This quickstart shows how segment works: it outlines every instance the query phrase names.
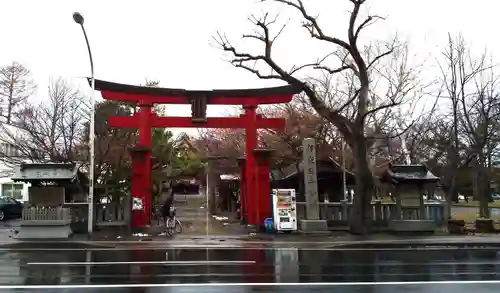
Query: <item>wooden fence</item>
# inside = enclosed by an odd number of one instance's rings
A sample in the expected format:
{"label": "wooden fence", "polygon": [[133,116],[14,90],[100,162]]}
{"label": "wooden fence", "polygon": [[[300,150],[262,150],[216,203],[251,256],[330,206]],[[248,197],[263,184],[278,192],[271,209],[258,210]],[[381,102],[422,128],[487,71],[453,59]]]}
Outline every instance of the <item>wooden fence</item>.
{"label": "wooden fence", "polygon": [[[342,202],[337,202],[333,203],[319,203],[320,219],[327,220],[328,225],[331,229],[344,230],[348,229],[348,220],[352,211],[352,203]],[[437,225],[446,225],[445,213],[446,203],[429,203],[424,205],[423,211],[425,212],[425,215],[421,215],[422,209],[419,207],[408,207],[402,206],[400,207],[401,215],[399,219],[404,220],[423,220],[423,219],[435,221]],[[373,216],[373,227],[382,230],[387,228],[390,220],[394,220],[398,219],[397,215],[397,207],[395,203],[382,203],[379,201],[372,202]],[[299,219],[305,219],[306,215],[306,206],[305,202],[297,202],[297,214]]]}
{"label": "wooden fence", "polygon": [[23,209],[22,216],[22,221],[36,221],[40,222],[47,221],[70,221],[71,219],[70,208],[56,207],[35,206],[33,207],[27,207]]}
{"label": "wooden fence", "polygon": [[98,226],[123,226],[127,225],[128,221],[128,215],[130,212],[124,204],[114,203],[107,204],[97,204],[95,208],[95,213],[96,217],[95,221]]}

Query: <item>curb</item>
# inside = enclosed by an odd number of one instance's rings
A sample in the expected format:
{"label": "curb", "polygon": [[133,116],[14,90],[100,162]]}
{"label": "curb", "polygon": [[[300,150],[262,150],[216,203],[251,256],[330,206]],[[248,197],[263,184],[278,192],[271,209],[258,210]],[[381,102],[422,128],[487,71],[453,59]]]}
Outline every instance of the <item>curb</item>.
{"label": "curb", "polygon": [[253,246],[249,245],[227,244],[172,244],[134,245],[99,245],[87,243],[77,243],[83,246],[77,247],[72,243],[62,247],[41,247],[32,243],[31,245],[0,245],[0,251],[32,251],[37,252],[41,250],[50,251],[105,251],[109,250],[124,251],[143,251],[166,250],[201,250],[211,249],[220,250],[265,250],[269,249],[284,250],[315,250],[319,251],[323,250],[328,251],[421,251],[437,251],[452,250],[456,251],[465,250],[481,250],[498,251],[500,247],[499,243],[471,243],[458,245],[449,243],[428,243],[420,245],[407,245],[403,244],[397,245],[372,245],[368,246],[356,245],[327,245],[327,242],[322,245],[312,245],[309,243],[303,243],[303,245],[298,245],[298,243],[285,245],[278,245],[275,243],[262,243]]}
{"label": "curb", "polygon": [[139,247],[146,247],[154,245],[169,246],[173,247],[178,246],[190,246],[197,247],[205,245],[234,245],[235,247],[239,245],[260,245],[264,244],[276,246],[282,246],[305,245],[309,246],[322,245],[327,245],[331,247],[362,248],[373,248],[382,247],[386,248],[406,246],[411,247],[449,246],[458,247],[483,246],[500,247],[500,242],[494,242],[489,239],[479,240],[481,239],[474,239],[462,242],[458,242],[452,238],[448,241],[424,240],[419,241],[411,240],[377,240],[355,241],[335,241],[334,239],[322,241],[274,241],[260,239],[248,240],[222,239],[203,239],[162,241],[147,239],[140,241],[131,240],[117,241],[79,241],[75,240],[59,241],[33,241],[11,242],[0,242],[0,246],[5,247],[19,247],[36,245],[49,246],[58,248],[53,246],[76,246],[85,247],[89,246],[102,247],[113,247],[119,245],[141,245]]}
{"label": "curb", "polygon": [[41,250],[48,249],[55,250],[59,249],[59,250],[71,248],[72,249],[91,249],[108,248],[116,246],[111,243],[99,243],[80,241],[24,241],[22,242],[16,242],[4,243],[0,242],[0,248],[7,249],[14,249],[12,250],[21,249],[32,249]]}
{"label": "curb", "polygon": [[98,240],[76,239],[52,240],[40,240],[36,239],[23,241],[19,240],[9,241],[0,241],[0,247],[9,248],[39,247],[44,248],[71,248],[80,249],[91,248],[130,247],[134,246],[149,249],[154,246],[175,248],[203,247],[225,247],[229,246],[240,247],[291,247],[295,246],[325,248],[368,249],[382,249],[407,247],[408,248],[443,247],[483,247],[500,248],[500,236],[450,236],[422,238],[388,239],[348,239],[342,240],[342,237],[330,237],[326,234],[307,234],[307,238],[290,236],[286,235],[282,237],[263,234],[252,236],[243,233],[242,235],[220,236],[206,236],[200,235],[196,236],[180,235],[173,238],[153,237],[147,237],[128,240]]}

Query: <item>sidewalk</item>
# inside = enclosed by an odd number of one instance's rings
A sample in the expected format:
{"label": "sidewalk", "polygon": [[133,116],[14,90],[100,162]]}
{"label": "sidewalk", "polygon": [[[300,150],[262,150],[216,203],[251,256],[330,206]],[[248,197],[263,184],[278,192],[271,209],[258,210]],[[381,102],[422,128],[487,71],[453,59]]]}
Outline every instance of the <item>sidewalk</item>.
{"label": "sidewalk", "polygon": [[210,235],[178,235],[173,237],[159,236],[136,236],[115,240],[93,239],[89,241],[85,235],[76,235],[69,240],[25,241],[18,241],[12,238],[6,241],[0,239],[0,244],[4,249],[13,248],[27,249],[45,247],[49,249],[74,249],[79,250],[92,248],[97,249],[101,248],[110,249],[158,249],[181,248],[251,248],[287,248],[320,249],[376,250],[407,249],[443,249],[444,245],[454,249],[477,247],[500,249],[500,235],[452,236],[431,236],[401,237],[385,234],[374,234],[362,237],[345,234],[340,234],[328,236],[322,235],[263,235],[259,234],[253,235],[228,235],[224,236]]}
{"label": "sidewalk", "polygon": [[250,248],[259,247],[337,249],[385,249],[406,247],[410,249],[447,245],[458,246],[476,246],[481,245],[500,248],[500,234],[465,236],[436,235],[430,236],[400,236],[380,233],[363,236],[357,236],[344,232],[333,232],[319,235],[311,234],[268,234],[254,233],[251,229],[244,226],[234,219],[234,213],[224,213],[213,216],[207,213],[205,196],[201,195],[191,195],[185,204],[178,205],[178,217],[183,225],[183,233],[170,237],[161,235],[162,227],[152,227],[151,231],[143,233],[132,233],[126,229],[115,228],[95,231],[90,239],[86,234],[77,234],[66,240],[43,240],[23,241],[15,239],[16,232],[19,228],[19,222],[13,221],[0,222],[0,243],[4,248],[15,247],[64,247],[82,249],[86,247],[127,248],[141,249],[187,247],[219,248],[246,247]]}
{"label": "sidewalk", "polygon": [[[210,216],[208,230],[188,221],[184,224],[187,232],[170,237],[158,235],[160,233],[139,233],[131,234],[126,230],[116,228],[104,231],[95,231],[90,239],[86,234],[76,234],[66,240],[36,240],[22,241],[14,238],[16,227],[8,225],[0,227],[0,246],[7,248],[21,248],[40,247],[55,248],[60,247],[80,249],[91,247],[97,248],[101,247],[123,249],[184,248],[192,247],[201,248],[229,248],[233,247],[260,248],[298,248],[321,249],[387,249],[396,248],[421,249],[433,246],[452,246],[457,247],[486,246],[500,249],[500,234],[490,234],[467,236],[436,235],[432,236],[402,236],[378,233],[362,236],[358,236],[343,232],[333,232],[329,235],[301,234],[271,234],[253,233],[238,223],[231,223],[223,217],[221,221]],[[220,223],[230,223],[225,225]]]}

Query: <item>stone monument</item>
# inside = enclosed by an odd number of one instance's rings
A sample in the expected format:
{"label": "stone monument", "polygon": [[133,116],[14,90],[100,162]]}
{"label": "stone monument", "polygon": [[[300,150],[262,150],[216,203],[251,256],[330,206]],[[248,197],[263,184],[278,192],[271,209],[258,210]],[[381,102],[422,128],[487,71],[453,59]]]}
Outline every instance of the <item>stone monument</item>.
{"label": "stone monument", "polygon": [[316,159],[316,151],[315,140],[312,138],[305,138],[303,142],[303,161],[304,183],[304,188],[306,204],[306,217],[300,221],[300,227],[303,232],[323,232],[328,231],[327,222],[328,221],[320,219],[319,204],[319,199],[317,182]]}

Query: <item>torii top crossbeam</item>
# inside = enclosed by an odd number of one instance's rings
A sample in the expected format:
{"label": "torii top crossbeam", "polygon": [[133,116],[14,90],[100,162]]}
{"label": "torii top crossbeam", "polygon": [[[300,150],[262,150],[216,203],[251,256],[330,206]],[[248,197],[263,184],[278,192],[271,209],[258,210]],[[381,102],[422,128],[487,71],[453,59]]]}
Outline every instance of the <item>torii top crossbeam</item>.
{"label": "torii top crossbeam", "polygon": [[203,100],[207,104],[230,105],[265,104],[285,103],[290,102],[295,94],[299,93],[302,89],[290,85],[275,87],[251,89],[226,89],[204,90],[191,90],[167,88],[151,87],[129,85],[100,80],[95,80],[95,89],[100,91],[104,99],[126,101],[151,104],[155,103],[164,104],[192,104],[194,100]]}

